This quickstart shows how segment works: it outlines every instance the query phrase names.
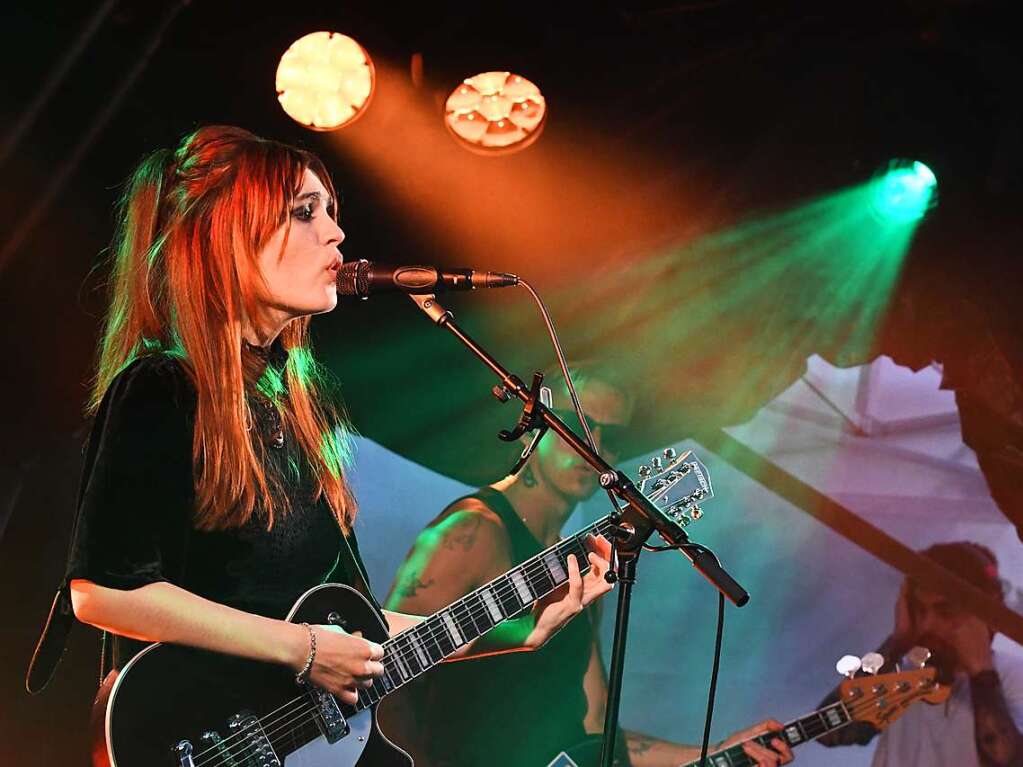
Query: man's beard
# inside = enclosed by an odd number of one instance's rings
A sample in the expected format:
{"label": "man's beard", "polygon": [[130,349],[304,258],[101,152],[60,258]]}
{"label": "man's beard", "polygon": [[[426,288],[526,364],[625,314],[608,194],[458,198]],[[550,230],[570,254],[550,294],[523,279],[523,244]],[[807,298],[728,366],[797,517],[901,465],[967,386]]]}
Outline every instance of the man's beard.
{"label": "man's beard", "polygon": [[938,671],[938,682],[944,684],[951,684],[955,674],[961,667],[958,653],[952,645],[942,637],[928,633],[918,637],[916,644],[930,649],[931,657],[927,664]]}

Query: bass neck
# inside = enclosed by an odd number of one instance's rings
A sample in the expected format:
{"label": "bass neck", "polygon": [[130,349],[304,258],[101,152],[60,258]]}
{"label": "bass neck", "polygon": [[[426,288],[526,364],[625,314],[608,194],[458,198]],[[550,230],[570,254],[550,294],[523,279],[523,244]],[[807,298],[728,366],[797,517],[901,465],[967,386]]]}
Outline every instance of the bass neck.
{"label": "bass neck", "polygon": [[[853,721],[842,701],[837,701],[806,715],[786,723],[781,732],[760,735],[743,742],[755,742],[769,748],[770,741],[779,737],[791,747],[795,747],[842,728]],[[743,750],[743,743],[707,755],[706,767],[752,767],[757,762]],[[700,767],[700,758],[679,767]]]}

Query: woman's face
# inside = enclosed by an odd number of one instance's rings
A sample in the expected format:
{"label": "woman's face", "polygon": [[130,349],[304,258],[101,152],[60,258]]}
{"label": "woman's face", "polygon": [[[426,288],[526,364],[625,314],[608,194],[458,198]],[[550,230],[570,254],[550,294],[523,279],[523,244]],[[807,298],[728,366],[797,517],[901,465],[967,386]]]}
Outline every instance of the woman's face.
{"label": "woman's face", "polygon": [[303,176],[302,185],[293,203],[288,222],[282,225],[258,255],[257,260],[268,290],[266,301],[271,316],[282,323],[298,317],[331,311],[337,304],[336,276],[343,259],[338,249],[345,236],[333,216],[335,203],[317,176],[307,168]]}

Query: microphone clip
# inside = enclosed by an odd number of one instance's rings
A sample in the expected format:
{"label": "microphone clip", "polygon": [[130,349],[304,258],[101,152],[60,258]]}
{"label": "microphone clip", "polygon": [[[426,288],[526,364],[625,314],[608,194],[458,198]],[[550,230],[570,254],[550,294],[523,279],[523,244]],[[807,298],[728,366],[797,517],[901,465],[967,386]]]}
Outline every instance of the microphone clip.
{"label": "microphone clip", "polygon": [[545,408],[550,408],[552,404],[552,394],[550,389],[542,385],[544,375],[540,372],[535,372],[528,397],[515,427],[510,430],[501,430],[497,436],[502,440],[508,442],[515,442],[528,431],[536,431],[532,439],[524,449],[509,473],[514,475],[520,471],[536,448],[549,428],[540,414],[538,403]]}

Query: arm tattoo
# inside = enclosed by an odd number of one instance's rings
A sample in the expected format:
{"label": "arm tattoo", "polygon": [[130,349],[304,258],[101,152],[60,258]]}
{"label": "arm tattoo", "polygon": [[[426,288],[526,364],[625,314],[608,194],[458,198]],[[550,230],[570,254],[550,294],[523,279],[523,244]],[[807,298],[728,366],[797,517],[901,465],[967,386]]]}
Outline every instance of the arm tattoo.
{"label": "arm tattoo", "polygon": [[628,749],[630,756],[637,756],[645,753],[651,749],[658,741],[654,738],[647,736],[629,732],[626,736]]}
{"label": "arm tattoo", "polygon": [[405,580],[400,588],[399,593],[403,598],[411,598],[417,595],[418,592],[427,588],[433,585],[435,579],[431,578],[425,581],[414,575]]}
{"label": "arm tattoo", "polygon": [[1011,715],[996,671],[989,669],[970,678],[971,695],[974,714],[977,754],[983,767],[1023,767],[1023,738]]}
{"label": "arm tattoo", "polygon": [[463,551],[468,551],[472,548],[476,541],[481,523],[481,517],[477,514],[472,514],[469,520],[459,529],[454,530],[451,535],[443,537],[443,547],[446,549],[454,549],[459,548]]}

